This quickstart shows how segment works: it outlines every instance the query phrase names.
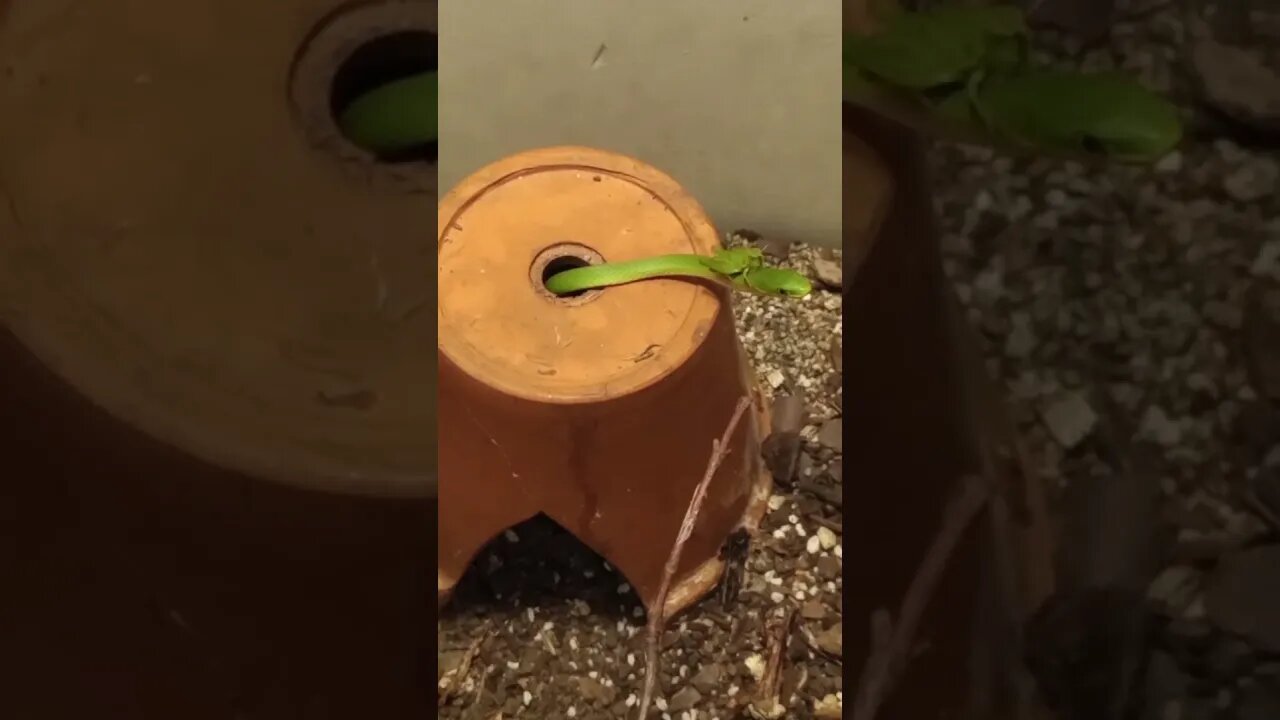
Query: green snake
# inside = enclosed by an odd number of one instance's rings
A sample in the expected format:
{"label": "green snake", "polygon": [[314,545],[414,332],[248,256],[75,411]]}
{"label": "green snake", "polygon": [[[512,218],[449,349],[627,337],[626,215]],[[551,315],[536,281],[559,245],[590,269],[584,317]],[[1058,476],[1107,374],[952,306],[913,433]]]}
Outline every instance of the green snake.
{"label": "green snake", "polygon": [[436,72],[425,72],[389,82],[359,96],[341,111],[338,123],[343,135],[354,144],[378,156],[400,153],[436,141],[438,136],[437,108],[438,104],[438,81]]}
{"label": "green snake", "polygon": [[[803,297],[812,291],[811,283],[803,275],[787,269],[764,266],[762,251],[752,248],[721,249],[711,256],[691,254],[673,254],[571,269],[556,274],[546,281],[546,288],[556,295],[568,295],[583,291],[661,277],[682,277],[699,278],[721,283],[741,291],[780,297]],[[359,96],[340,113],[339,126],[346,138],[356,145],[377,156],[399,153],[437,140],[438,79],[436,72],[425,72],[387,83]]]}
{"label": "green snake", "polygon": [[711,256],[692,254],[674,254],[575,268],[559,272],[546,280],[545,287],[555,295],[568,295],[590,289],[619,285],[659,277],[685,277],[700,278],[727,285],[737,290],[758,294],[783,297],[804,297],[812,291],[812,285],[805,276],[787,269],[765,266],[762,251],[756,248],[732,248],[719,250]]}

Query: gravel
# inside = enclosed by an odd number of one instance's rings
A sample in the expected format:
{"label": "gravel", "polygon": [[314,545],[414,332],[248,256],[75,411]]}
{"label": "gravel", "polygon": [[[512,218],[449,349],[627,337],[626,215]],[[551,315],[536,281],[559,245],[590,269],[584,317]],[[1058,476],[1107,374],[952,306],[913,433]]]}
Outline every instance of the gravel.
{"label": "gravel", "polygon": [[[1280,628],[1280,554],[1268,543],[1278,528],[1267,524],[1264,509],[1280,501],[1267,465],[1280,455],[1280,153],[1236,142],[1222,125],[1188,111],[1189,137],[1181,148],[1152,169],[1010,158],[976,148],[938,146],[932,158],[943,237],[945,268],[983,341],[988,367],[1004,382],[1035,470],[1057,494],[1079,479],[1112,477],[1122,471],[1107,450],[1142,440],[1158,449],[1154,467],[1179,543],[1169,565],[1149,587],[1151,610],[1166,621],[1159,641],[1175,649],[1148,662],[1148,704],[1142,718],[1279,717],[1280,684],[1260,677]],[[1067,40],[1049,48],[1044,59],[1094,68],[1122,67],[1192,109],[1201,90],[1186,73],[1188,30],[1180,13],[1185,3],[1169,3],[1112,29],[1111,41],[1087,52],[1074,52]],[[1276,46],[1280,25],[1260,22],[1252,23],[1258,46]],[[1239,73],[1201,66],[1201,77],[1227,83]],[[1206,637],[1193,653],[1182,633],[1189,624]],[[1233,62],[1234,54],[1203,52],[1196,62]]]}
{"label": "gravel", "polygon": [[[766,247],[773,263],[795,268],[815,280],[816,292],[802,300],[783,300],[738,294],[734,310],[744,347],[768,396],[802,396],[807,407],[800,432],[801,450],[795,482],[778,483],[758,537],[750,544],[737,597],[718,591],[671,621],[665,634],[653,718],[683,720],[739,717],[757,691],[777,619],[794,610],[794,627],[784,646],[780,712],[788,718],[840,718],[842,710],[842,562],[840,494],[840,375],[834,364],[841,330],[840,255],[799,245],[766,240],[745,232],[729,237],[732,246],[751,240]],[[644,614],[625,578],[549,520],[540,517],[516,527],[484,548],[457,587],[452,603],[442,610],[438,625],[440,678],[446,700],[439,710],[440,718],[464,720],[507,718],[614,720],[635,715],[644,676]]]}

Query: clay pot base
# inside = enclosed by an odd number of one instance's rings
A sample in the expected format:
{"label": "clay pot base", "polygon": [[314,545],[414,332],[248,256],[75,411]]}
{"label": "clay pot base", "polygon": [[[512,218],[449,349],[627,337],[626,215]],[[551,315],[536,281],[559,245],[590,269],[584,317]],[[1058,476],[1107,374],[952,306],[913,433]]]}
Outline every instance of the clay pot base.
{"label": "clay pot base", "polygon": [[0,148],[0,301],[6,321],[25,344],[68,382],[121,419],[216,464],[313,489],[409,497],[434,495],[435,415],[429,308],[434,302],[429,198],[435,193],[435,167],[429,162],[381,163],[345,141],[334,126],[332,105],[366,85],[434,61],[435,0],[344,3],[334,0],[287,0],[272,2],[155,1],[77,4],[73,11],[48,12],[41,3],[13,3],[0,16],[0,137],[24,139]]}
{"label": "clay pot base", "polygon": [[[664,565],[694,488],[704,473],[714,439],[720,436],[741,396],[758,393],[735,334],[728,290],[715,285],[662,278],[605,289],[573,298],[557,298],[541,287],[542,269],[556,262],[614,261],[666,253],[710,253],[719,247],[718,235],[700,207],[674,180],[634,159],[588,148],[564,147],[524,152],[480,170],[441,199],[438,221],[439,413],[450,420],[440,425],[439,597],[443,603],[479,549],[506,529],[542,512],[616,567],[652,610]],[[739,424],[687,546],[666,608],[674,614],[714,586],[724,566],[717,555],[726,539],[741,526],[755,529],[772,488],[758,451],[769,418],[757,411]]]}

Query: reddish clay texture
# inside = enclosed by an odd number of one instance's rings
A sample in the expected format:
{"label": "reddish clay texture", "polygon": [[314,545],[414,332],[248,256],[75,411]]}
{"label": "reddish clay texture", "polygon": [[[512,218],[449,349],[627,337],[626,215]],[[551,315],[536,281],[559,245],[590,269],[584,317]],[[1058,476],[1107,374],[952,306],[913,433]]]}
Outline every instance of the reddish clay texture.
{"label": "reddish clay texture", "polygon": [[433,336],[429,194],[435,194],[435,170],[426,163],[378,164],[337,135],[327,96],[336,68],[356,48],[392,30],[435,27],[435,2],[348,3],[343,0],[256,2],[138,0],[130,3],[0,3],[0,264],[0,320],[62,378],[120,419],[214,464],[308,488],[418,498],[434,494]]}
{"label": "reddish clay texture", "polygon": [[[714,439],[722,433],[739,398],[756,391],[734,330],[727,289],[678,279],[657,279],[595,291],[578,298],[558,299],[541,287],[539,266],[558,253],[617,261],[668,253],[711,253],[719,247],[718,235],[701,208],[674,180],[632,158],[581,147],[555,147],[521,153],[479,170],[441,200],[438,219],[439,416],[439,593],[443,601],[480,547],[506,528],[544,512],[621,570],[652,610],[664,564],[693,491],[703,474]],[[755,525],[771,486],[758,454],[765,417],[757,412],[741,425],[731,441],[729,458],[717,473],[676,577],[666,610],[677,613],[713,585],[723,568],[717,552],[737,527]]]}

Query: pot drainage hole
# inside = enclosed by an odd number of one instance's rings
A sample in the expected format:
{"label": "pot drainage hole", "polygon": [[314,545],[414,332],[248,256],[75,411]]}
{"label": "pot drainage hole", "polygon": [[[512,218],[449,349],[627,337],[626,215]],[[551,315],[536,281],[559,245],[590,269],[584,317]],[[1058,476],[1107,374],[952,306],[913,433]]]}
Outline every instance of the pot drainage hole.
{"label": "pot drainage hole", "polygon": [[435,163],[438,155],[437,122],[437,35],[426,30],[407,30],[374,38],[358,46],[337,68],[329,88],[329,108],[335,123],[348,141],[372,154],[378,161],[388,163]]}

